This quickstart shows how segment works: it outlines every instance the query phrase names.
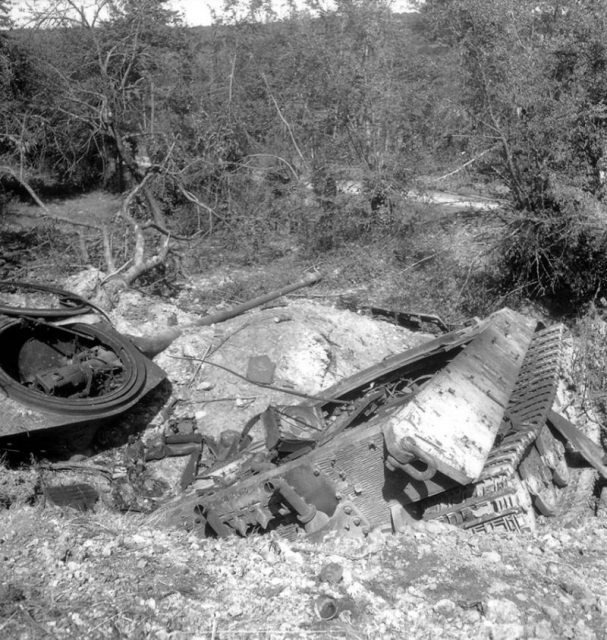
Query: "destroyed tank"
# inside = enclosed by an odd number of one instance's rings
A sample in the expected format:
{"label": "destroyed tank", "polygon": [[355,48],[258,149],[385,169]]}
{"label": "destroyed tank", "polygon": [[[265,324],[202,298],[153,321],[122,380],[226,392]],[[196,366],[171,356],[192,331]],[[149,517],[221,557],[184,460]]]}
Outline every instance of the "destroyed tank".
{"label": "destroyed tank", "polygon": [[566,339],[563,325],[548,327],[505,308],[485,320],[438,337],[422,345],[393,356],[325,390],[321,397],[290,406],[270,406],[259,418],[265,430],[265,442],[252,442],[248,435],[253,423],[248,424],[227,455],[200,473],[191,493],[164,507],[164,520],[181,524],[204,535],[246,535],[273,530],[286,537],[320,536],[332,530],[348,536],[364,536],[376,528],[399,531],[413,519],[437,520],[477,532],[534,530],[536,514],[556,516],[578,499],[580,483],[589,481],[580,469],[574,468],[570,442],[585,438],[572,424],[553,410]]}
{"label": "destroyed tank", "polygon": [[94,325],[77,321],[87,312],[98,308],[75,294],[52,287],[19,282],[0,282],[0,286],[11,291],[32,291],[45,294],[57,300],[59,305],[38,308],[16,307],[0,304],[0,405],[3,411],[0,426],[0,451],[59,450],[64,444],[72,451],[87,447],[99,428],[131,408],[165,379],[165,373],[136,346],[137,339],[131,340],[97,317]]}

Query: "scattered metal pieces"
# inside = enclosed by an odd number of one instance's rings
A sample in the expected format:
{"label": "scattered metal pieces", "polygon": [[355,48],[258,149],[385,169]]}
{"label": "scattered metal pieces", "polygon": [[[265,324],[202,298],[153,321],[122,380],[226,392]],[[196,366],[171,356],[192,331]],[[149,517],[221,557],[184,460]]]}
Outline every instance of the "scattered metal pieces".
{"label": "scattered metal pieces", "polygon": [[[207,360],[211,346],[201,359],[188,355],[187,360],[213,365],[266,389],[281,389],[304,399],[298,404],[272,406],[246,424],[242,431],[226,430],[216,439],[199,432],[194,418],[169,419],[175,400],[162,414],[167,426],[156,441],[146,443],[133,436],[124,451],[124,473],[111,477],[114,504],[123,510],[152,511],[163,502],[167,487],[149,474],[146,463],[172,456],[188,457],[180,479],[181,490],[190,492],[162,507],[161,519],[211,535],[224,536],[272,531],[291,539],[303,535],[316,540],[329,534],[364,538],[374,529],[403,531],[415,520],[437,520],[477,532],[533,530],[536,512],[548,517],[562,514],[563,496],[576,484],[568,443],[607,480],[602,450],[565,418],[552,411],[566,331],[561,325],[547,328],[507,308],[485,319],[454,329],[435,316],[364,307],[370,312],[419,329],[430,325],[444,333],[437,338],[389,358],[334,385],[317,397],[272,386],[276,364],[266,355],[249,357],[246,376]],[[38,308],[21,310],[0,307],[0,339],[5,347],[0,358],[0,391],[4,417],[0,427],[0,446],[11,445],[18,436],[101,425],[128,409],[164,379],[165,373],[148,359],[168,346],[181,332],[175,328],[151,338],[126,338],[107,325],[69,322],[75,311],[87,310],[86,301],[61,290],[46,291],[59,297],[60,307],[48,315]],[[50,503],[84,510],[92,508],[100,496],[90,484],[46,486],[43,492]],[[319,280],[316,276],[202,321],[198,325],[220,321]],[[318,617],[327,621],[339,615],[338,601],[323,595],[314,604]],[[318,579],[335,585],[344,575],[339,565],[326,565]],[[260,421],[266,439],[252,441],[251,428]],[[45,466],[45,470],[75,470],[70,464]],[[48,320],[60,318],[63,308],[68,319],[59,325]],[[109,480],[111,471],[101,468]]]}
{"label": "scattered metal pieces", "polygon": [[459,329],[470,324],[470,322],[462,324],[445,323],[440,316],[431,314],[390,309],[368,304],[361,304],[356,296],[348,295],[340,295],[340,303],[346,308],[352,311],[365,313],[394,323],[408,329],[417,331],[432,330],[445,333]]}
{"label": "scattered metal pieces", "polygon": [[44,495],[51,504],[61,507],[70,507],[80,511],[92,510],[99,499],[99,494],[95,488],[88,484],[76,483],[67,485],[47,486],[44,489]]}
{"label": "scattered metal pieces", "polygon": [[322,567],[318,577],[321,582],[326,582],[333,585],[338,584],[343,578],[343,568],[340,564],[333,562],[326,564]]}
{"label": "scattered metal pieces", "polygon": [[183,470],[180,480],[180,487],[183,492],[196,478],[198,470],[198,465],[203,447],[199,445],[191,449],[188,460]]}
{"label": "scattered metal pieces", "polygon": [[561,434],[567,441],[571,443],[584,459],[597,470],[603,479],[607,480],[607,466],[605,466],[604,454],[601,448],[596,444],[569,421],[559,414],[554,411],[550,411],[548,415],[549,424]]}
{"label": "scattered metal pieces", "polygon": [[319,619],[326,621],[336,618],[339,613],[339,609],[337,601],[329,596],[324,595],[317,597],[314,603],[314,610]]}
{"label": "scattered metal pieces", "polygon": [[401,326],[414,330],[422,331],[427,327],[433,327],[441,332],[446,333],[462,327],[462,325],[446,324],[440,316],[416,312],[406,312],[383,308],[375,306],[364,306],[359,309],[367,311],[375,317],[383,318],[391,321]]}
{"label": "scattered metal pieces", "polygon": [[274,373],[276,366],[274,362],[266,355],[261,355],[259,356],[251,356],[248,361],[246,376],[248,380],[257,384],[266,385],[272,384],[274,380]]}
{"label": "scattered metal pieces", "polygon": [[145,456],[145,461],[161,460],[167,457],[175,457],[188,456],[194,453],[200,454],[201,450],[201,441],[197,443],[193,441],[187,442],[167,443],[165,440],[146,449]]}
{"label": "scattered metal pieces", "polygon": [[92,475],[100,475],[104,477],[108,480],[112,480],[112,471],[107,467],[99,465],[80,462],[67,462],[63,463],[48,463],[40,465],[40,469],[44,471],[59,472],[71,472]]}
{"label": "scattered metal pieces", "polygon": [[[504,309],[485,320],[441,336],[425,344],[392,357],[325,390],[322,399],[308,398],[298,405],[271,407],[260,416],[266,432],[265,446],[255,453],[260,464],[252,464],[243,451],[221,466],[219,460],[204,486],[197,485],[197,492],[164,507],[165,520],[219,536],[244,535],[273,530],[290,539],[304,534],[313,540],[331,533],[364,538],[374,528],[402,530],[414,519],[438,520],[475,531],[534,529],[536,512],[555,516],[561,491],[567,491],[569,476],[565,450],[548,414],[554,399],[563,352],[564,328],[559,325],[545,329],[523,315]],[[597,452],[578,437],[577,443],[597,464]]]}

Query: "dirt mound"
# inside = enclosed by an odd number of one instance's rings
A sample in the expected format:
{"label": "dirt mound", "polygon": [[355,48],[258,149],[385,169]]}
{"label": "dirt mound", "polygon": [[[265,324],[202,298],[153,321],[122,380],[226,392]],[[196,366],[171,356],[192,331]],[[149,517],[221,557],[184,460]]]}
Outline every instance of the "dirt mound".
{"label": "dirt mound", "polygon": [[[292,403],[300,401],[303,395],[316,395],[343,378],[380,361],[388,356],[424,342],[428,336],[348,311],[305,300],[295,300],[281,306],[256,310],[213,327],[191,327],[155,360],[166,372],[174,387],[174,398],[180,400],[175,409],[177,413],[194,414],[200,422],[199,429],[207,434],[215,436],[225,429],[240,429],[250,417],[264,410],[269,403]],[[113,314],[117,328],[126,333],[143,335],[152,334],[169,326],[187,326],[200,318],[180,310],[174,305],[160,301],[153,302],[138,293],[125,293]],[[248,381],[246,377],[249,357],[266,355],[276,366],[271,385],[263,386]]]}

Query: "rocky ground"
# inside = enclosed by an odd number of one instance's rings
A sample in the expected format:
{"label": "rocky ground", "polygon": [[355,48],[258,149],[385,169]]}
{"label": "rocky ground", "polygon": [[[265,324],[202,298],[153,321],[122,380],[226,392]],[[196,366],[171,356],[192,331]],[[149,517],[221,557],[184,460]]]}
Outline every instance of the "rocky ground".
{"label": "rocky ground", "polygon": [[[374,531],[367,540],[286,541],[272,534],[245,539],[212,540],[163,526],[153,513],[119,513],[112,509],[107,476],[86,476],[103,497],[91,512],[53,506],[42,497],[45,484],[61,482],[71,474],[43,469],[38,459],[19,468],[0,468],[0,503],[8,507],[0,513],[0,638],[156,638],[161,639],[280,638],[604,638],[607,612],[607,518],[590,495],[583,496],[584,505],[571,519],[539,519],[536,533],[476,535],[438,523],[415,523],[400,534]],[[163,401],[172,406],[172,416],[195,419],[199,430],[215,436],[227,429],[239,429],[270,402],[291,404],[300,400],[294,393],[316,394],[340,379],[429,338],[339,307],[337,292],[306,290],[214,327],[192,327],[197,319],[218,307],[208,307],[209,291],[234,291],[224,307],[256,294],[254,268],[247,268],[246,286],[238,273],[193,278],[171,302],[135,291],[126,292],[111,315],[117,329],[140,336],[173,327],[183,327],[182,335],[156,360],[167,373],[173,387]],[[108,437],[74,454],[69,462],[118,468],[124,463],[125,444]],[[113,432],[138,431],[144,441],[152,441],[162,429],[167,413],[143,411],[110,426]],[[272,390],[244,381],[249,356],[266,355],[276,364]],[[173,458],[149,464],[150,474],[166,483],[166,497],[177,494],[184,458]],[[103,275],[91,270],[65,281],[65,287],[89,295]],[[602,353],[603,346],[594,344],[585,358]]]}
{"label": "rocky ground", "polygon": [[565,530],[542,522],[536,535],[476,536],[444,524],[420,524],[401,534],[375,533],[368,541],[287,542],[272,535],[247,539],[213,540],[196,538],[180,530],[157,529],[148,519],[104,513],[81,515],[40,507],[7,511],[0,520],[0,558],[3,566],[0,593],[0,630],[4,638],[241,638],[486,638],[499,639],[602,638],[607,620],[607,520],[594,517]]}

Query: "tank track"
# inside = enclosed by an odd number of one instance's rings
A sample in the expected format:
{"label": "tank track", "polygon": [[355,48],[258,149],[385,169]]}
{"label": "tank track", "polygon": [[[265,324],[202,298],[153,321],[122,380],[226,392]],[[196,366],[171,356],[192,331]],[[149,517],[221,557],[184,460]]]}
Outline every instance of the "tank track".
{"label": "tank track", "polygon": [[[242,479],[234,485],[218,488],[183,500],[167,513],[173,522],[179,521],[189,528],[225,536],[236,532],[244,536],[256,531],[273,530],[285,537],[293,538],[305,531],[309,536],[322,531],[329,521],[343,532],[367,534],[374,527],[395,527],[391,509],[396,503],[403,507],[403,486],[408,480],[401,470],[386,470],[384,440],[381,427],[386,415],[375,407],[365,423],[337,434],[328,442],[301,457],[284,461],[281,465]],[[553,434],[546,420],[554,401],[563,359],[566,331],[562,325],[536,331],[526,352],[491,450],[478,480],[468,485],[445,484],[443,492],[419,501],[419,514],[425,520],[438,520],[476,532],[515,532],[535,529],[535,508],[546,515],[560,515],[564,508],[587,494],[585,476],[569,468],[563,441]]]}
{"label": "tank track", "polygon": [[521,463],[538,437],[546,422],[547,414],[553,404],[563,357],[565,329],[561,324],[538,331],[534,336],[525,357],[496,438],[496,443],[491,451],[478,481],[467,487],[459,487],[423,501],[422,506],[423,519],[436,520],[457,525],[475,531],[487,531],[491,530],[512,531],[531,530],[535,529],[535,518],[531,505],[529,486],[532,482],[532,478],[521,478],[517,472]]}

